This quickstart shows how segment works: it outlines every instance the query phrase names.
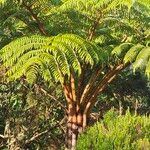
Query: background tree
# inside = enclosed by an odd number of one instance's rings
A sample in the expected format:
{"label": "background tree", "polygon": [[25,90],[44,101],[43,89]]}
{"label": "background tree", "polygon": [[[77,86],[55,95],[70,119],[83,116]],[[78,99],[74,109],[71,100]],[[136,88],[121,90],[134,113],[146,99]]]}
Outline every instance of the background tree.
{"label": "background tree", "polygon": [[[134,3],[131,1],[119,1],[115,0],[111,1],[95,1],[91,0],[87,1],[82,0],[74,1],[69,0],[56,3],[57,7],[53,7],[41,18],[46,18],[45,21],[46,26],[42,23],[37,20],[39,20],[33,11],[35,12],[33,5],[29,5],[30,3],[21,2],[21,5],[29,11],[31,16],[36,22],[40,33],[46,35],[57,35],[52,37],[32,36],[24,37],[14,41],[4,47],[1,51],[1,57],[3,62],[3,66],[7,69],[6,76],[10,82],[22,77],[30,83],[34,84],[40,75],[43,78],[45,82],[50,82],[54,79],[56,83],[60,83],[67,101],[68,107],[68,148],[75,147],[75,146],[78,133],[82,131],[87,124],[87,119],[91,110],[95,103],[99,94],[102,93],[109,83],[113,81],[117,74],[131,63],[134,62],[133,67],[135,69],[145,67],[145,62],[148,62],[149,56],[148,26],[149,6],[147,8],[148,1],[135,1]],[[146,73],[149,77],[149,64],[146,67]],[[65,19],[60,21],[60,17]],[[70,34],[63,34],[65,33],[72,33]],[[58,35],[58,33],[64,33]]]}

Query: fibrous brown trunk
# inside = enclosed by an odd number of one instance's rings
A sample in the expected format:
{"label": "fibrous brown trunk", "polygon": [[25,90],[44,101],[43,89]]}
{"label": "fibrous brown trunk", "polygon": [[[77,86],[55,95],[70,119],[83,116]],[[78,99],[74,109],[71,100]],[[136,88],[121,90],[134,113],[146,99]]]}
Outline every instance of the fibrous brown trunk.
{"label": "fibrous brown trunk", "polygon": [[[128,65],[129,64],[123,65],[125,64],[120,64],[116,66],[113,67],[115,68],[110,68],[110,72],[109,70],[99,82],[99,78],[98,80],[101,70],[101,68],[97,68],[93,73],[87,84],[83,89],[82,86],[82,80],[84,80],[84,75],[83,77],[81,73],[81,77],[78,84],[75,83],[75,73],[72,71],[71,70],[70,80],[63,83],[62,85],[64,92],[68,105],[68,111],[67,109],[68,115],[67,134],[66,142],[67,144],[67,148],[70,150],[75,150],[77,139],[78,135],[85,129],[87,123],[87,117],[89,116],[92,109],[96,101],[99,94],[103,92],[103,91],[107,86],[109,84],[113,81],[118,73]],[[78,85],[78,87],[75,86]],[[80,92],[79,90],[80,88]]]}
{"label": "fibrous brown trunk", "polygon": [[78,112],[77,113],[75,109],[68,112],[67,132],[66,145],[68,150],[75,150],[76,148],[77,139],[79,134],[84,131],[84,130],[86,126],[86,121],[87,119],[85,114],[83,115],[82,113]]}

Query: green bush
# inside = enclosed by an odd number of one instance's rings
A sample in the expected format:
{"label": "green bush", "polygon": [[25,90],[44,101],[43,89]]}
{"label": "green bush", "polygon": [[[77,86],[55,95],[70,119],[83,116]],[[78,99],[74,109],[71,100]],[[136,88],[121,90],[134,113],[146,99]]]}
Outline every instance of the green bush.
{"label": "green bush", "polygon": [[85,133],[80,135],[77,144],[77,150],[150,150],[150,117],[148,116],[132,116],[128,110],[125,115],[119,116],[118,117],[117,113],[112,110],[111,110],[104,116],[104,120],[100,122],[95,124],[94,126],[89,128]]}

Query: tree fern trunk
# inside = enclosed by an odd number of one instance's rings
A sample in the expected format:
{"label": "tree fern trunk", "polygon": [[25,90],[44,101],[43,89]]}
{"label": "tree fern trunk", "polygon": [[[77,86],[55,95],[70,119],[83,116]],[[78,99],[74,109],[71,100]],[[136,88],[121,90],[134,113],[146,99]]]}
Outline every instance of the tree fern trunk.
{"label": "tree fern trunk", "polygon": [[68,116],[67,131],[67,136],[66,141],[67,149],[71,150],[75,150],[76,148],[77,139],[79,134],[85,129],[86,125],[86,117],[84,116],[80,113],[74,115],[73,116],[69,114]]}

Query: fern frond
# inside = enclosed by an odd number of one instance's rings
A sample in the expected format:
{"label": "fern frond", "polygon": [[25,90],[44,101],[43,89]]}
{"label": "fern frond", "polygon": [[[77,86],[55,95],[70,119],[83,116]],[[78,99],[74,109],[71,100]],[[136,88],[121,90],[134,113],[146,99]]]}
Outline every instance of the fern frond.
{"label": "fern frond", "polygon": [[136,45],[130,48],[128,52],[126,54],[124,58],[124,63],[132,62],[136,60],[135,59],[138,54],[144,47],[144,46],[139,44],[137,45]]}
{"label": "fern frond", "polygon": [[[137,56],[135,62],[133,64],[133,69],[135,73],[135,70],[145,68],[148,64],[149,59],[150,55],[150,47],[147,47],[143,48]],[[147,71],[148,73],[148,70]]]}
{"label": "fern frond", "polygon": [[26,73],[31,66],[35,65],[39,66],[42,65],[40,66],[44,65],[43,61],[39,58],[37,57],[33,57],[27,60],[29,61],[25,61],[27,62],[22,65],[23,66],[16,65],[14,66],[6,72],[6,78],[7,76],[9,81],[18,79],[19,78],[24,75],[25,77],[26,75]]}
{"label": "fern frond", "polygon": [[38,74],[38,68],[39,70],[38,66],[34,65],[35,66],[31,66],[27,69],[26,74],[26,79],[28,82],[29,83],[33,84],[35,81],[36,83],[36,81]]}
{"label": "fern frond", "polygon": [[76,35],[72,34],[63,34],[53,37],[47,37],[37,36],[25,37],[18,39],[14,41],[2,48],[1,53],[1,57],[3,64],[8,70],[6,74],[9,80],[15,80],[23,75],[27,77],[27,80],[31,83],[35,81],[37,75],[39,74],[47,81],[51,81],[49,80],[54,79],[57,81],[63,82],[64,76],[70,76],[70,68],[73,68],[75,72],[81,73],[81,63],[86,63],[91,65],[91,66],[101,61],[103,56],[100,55],[99,48],[95,44],[91,43]]}
{"label": "fern frond", "polygon": [[[76,35],[72,35],[74,34],[70,35],[66,34],[62,36],[60,40],[71,47],[69,48],[75,51],[73,52],[76,53],[76,54],[82,61],[84,58],[85,62],[92,64],[91,65],[95,64],[94,63],[94,61],[98,61],[99,58],[98,57],[97,53],[95,52],[95,48],[97,47],[92,47],[94,46],[89,43],[91,42],[88,42],[80,37]],[[59,39],[59,36],[58,37]]]}
{"label": "fern frond", "polygon": [[112,50],[111,54],[118,56],[119,56],[119,59],[123,60],[124,64],[131,64],[132,62],[132,66],[133,72],[134,72],[139,69],[144,71],[147,76],[150,77],[150,47],[139,44],[134,44],[134,45],[130,43],[124,43],[116,47]]}
{"label": "fern frond", "polygon": [[146,68],[145,72],[149,80],[150,78],[150,60],[149,58],[147,65],[146,63]]}
{"label": "fern frond", "polygon": [[[18,39],[7,45],[3,48],[2,49],[0,53],[1,53],[1,56],[4,62],[12,58],[15,62],[16,58],[17,58],[24,54],[24,53],[29,51],[33,49],[39,49],[45,45],[45,46],[49,44],[51,42],[51,38],[47,38],[39,36],[33,36],[29,37],[25,37]],[[16,54],[16,49],[21,49],[17,51],[17,52]],[[7,56],[6,54],[7,51]],[[3,54],[4,52],[4,56]]]}
{"label": "fern frond", "polygon": [[122,43],[122,44],[114,48],[112,52],[112,55],[119,56],[124,55],[129,49],[133,44],[131,43]]}

